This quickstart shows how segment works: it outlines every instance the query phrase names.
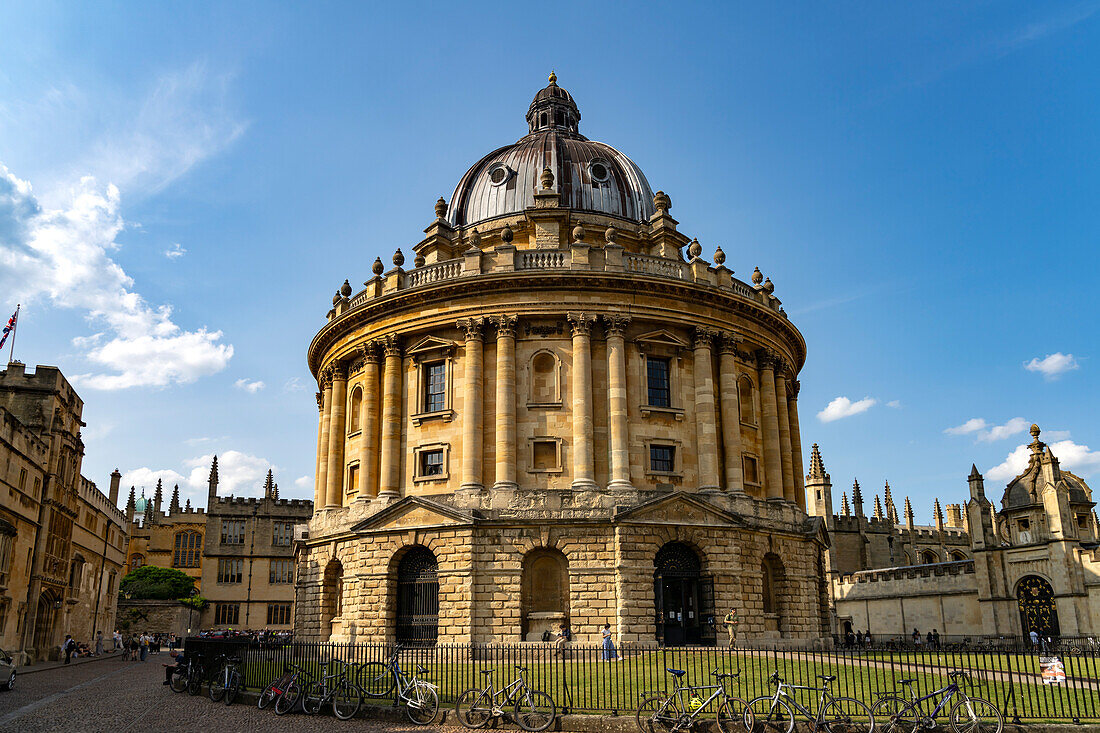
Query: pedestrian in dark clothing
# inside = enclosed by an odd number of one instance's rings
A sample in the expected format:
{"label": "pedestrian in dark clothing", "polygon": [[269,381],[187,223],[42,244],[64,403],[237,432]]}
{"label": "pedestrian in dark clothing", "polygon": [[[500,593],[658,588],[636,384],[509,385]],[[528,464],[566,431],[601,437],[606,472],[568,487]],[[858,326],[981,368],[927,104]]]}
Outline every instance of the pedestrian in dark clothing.
{"label": "pedestrian in dark clothing", "polygon": [[933,642],[936,649],[940,648],[940,640],[941,642],[940,635],[938,629],[934,629],[932,634]]}
{"label": "pedestrian in dark clothing", "polygon": [[170,685],[172,676],[177,671],[186,673],[188,661],[186,657],[186,651],[182,650],[178,652],[173,651],[169,652],[170,656],[174,657],[175,663],[171,665],[165,663],[165,676],[164,685]]}
{"label": "pedestrian in dark clothing", "polygon": [[72,639],[71,635],[66,635],[62,647],[64,654],[64,664],[70,664],[72,654],[76,651],[76,642]]}

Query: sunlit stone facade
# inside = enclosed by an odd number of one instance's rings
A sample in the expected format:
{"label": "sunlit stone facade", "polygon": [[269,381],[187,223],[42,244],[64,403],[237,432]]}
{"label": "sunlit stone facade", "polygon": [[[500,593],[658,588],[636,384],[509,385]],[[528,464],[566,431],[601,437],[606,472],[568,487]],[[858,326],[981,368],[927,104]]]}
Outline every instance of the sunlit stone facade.
{"label": "sunlit stone facade", "polygon": [[797,397],[806,344],[758,270],[745,282],[734,277],[720,248],[706,262],[700,244],[679,231],[667,194],[653,192],[637,165],[614,148],[579,135],[580,110],[553,77],[528,110],[529,135],[482,158],[461,180],[448,205],[442,198],[408,269],[400,249],[388,269],[378,260],[364,290],[355,293],[346,281],[307,353],[319,386],[315,511],[299,562],[295,627],[302,637],[315,639],[480,642],[534,640],[566,621],[579,639],[599,639],[597,624],[610,623],[620,642],[712,643],[723,638],[708,621],[736,607],[745,639],[807,641],[828,633],[823,551],[827,541],[821,519],[806,516]]}

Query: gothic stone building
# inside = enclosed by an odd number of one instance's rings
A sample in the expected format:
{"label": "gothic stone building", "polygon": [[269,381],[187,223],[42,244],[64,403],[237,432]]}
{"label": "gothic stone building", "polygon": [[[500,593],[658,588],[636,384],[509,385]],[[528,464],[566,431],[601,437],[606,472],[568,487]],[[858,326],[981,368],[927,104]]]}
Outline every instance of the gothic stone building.
{"label": "gothic stone building", "polygon": [[23,364],[13,361],[0,374],[0,648],[25,662],[57,657],[65,633],[89,642],[99,630],[109,636],[114,624],[118,586],[126,544],[126,528],[123,514],[117,509],[118,473],[112,474],[110,496],[106,496],[80,472],[85,448],[81,437],[83,403],[57,367],[39,366],[28,375]]}
{"label": "gothic stone building", "polygon": [[[946,526],[936,501],[936,527],[914,528],[907,500],[905,525],[889,530],[872,520],[867,529],[846,532],[839,520],[854,524],[855,518],[827,516],[834,541],[830,554],[833,598],[839,633],[849,628],[868,629],[875,635],[906,635],[914,628],[955,635],[1022,636],[1034,629],[1043,635],[1094,635],[1100,633],[1100,536],[1090,488],[1080,477],[1061,469],[1049,446],[1039,440],[1040,429],[1033,424],[1028,468],[1005,487],[998,512],[986,496],[983,478],[974,466],[968,478],[970,500],[962,510],[949,505],[950,526]],[[812,495],[826,497],[820,509],[827,507],[830,485],[816,449],[806,484]],[[885,555],[880,537],[892,538],[902,554]],[[852,546],[856,536],[859,545],[867,549],[862,556]],[[902,557],[913,562],[896,562]]]}
{"label": "gothic stone building", "polygon": [[615,148],[580,135],[578,106],[553,76],[527,110],[528,135],[483,157],[461,178],[449,203],[440,198],[409,270],[399,249],[389,271],[376,259],[372,276],[356,294],[346,280],[307,354],[320,389],[314,514],[299,559],[296,629],[301,638],[338,641],[481,642],[540,639],[544,631],[567,622],[581,640],[598,640],[598,625],[610,622],[619,641],[673,644],[716,642],[711,616],[737,608],[745,640],[818,640],[828,632],[824,521],[806,514],[797,394],[806,345],[758,269],[748,283],[735,278],[720,247],[707,263],[700,244],[679,231],[667,194],[652,191],[641,169]]}

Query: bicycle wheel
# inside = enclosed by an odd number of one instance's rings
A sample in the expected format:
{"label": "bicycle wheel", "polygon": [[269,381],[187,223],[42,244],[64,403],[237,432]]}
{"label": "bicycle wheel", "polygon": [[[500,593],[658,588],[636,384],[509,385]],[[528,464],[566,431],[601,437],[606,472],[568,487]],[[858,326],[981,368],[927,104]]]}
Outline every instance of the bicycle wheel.
{"label": "bicycle wheel", "polygon": [[226,705],[232,705],[239,693],[242,685],[242,681],[240,673],[235,670],[231,674],[228,689],[226,689],[225,696],[225,701]]}
{"label": "bicycle wheel", "polygon": [[882,733],[912,733],[918,728],[918,721],[916,712],[904,699],[893,696],[888,696],[879,699],[872,708],[876,730]]}
{"label": "bicycle wheel", "polygon": [[276,679],[269,684],[260,694],[257,701],[257,705],[259,709],[265,709],[277,699],[279,695],[275,688],[280,681],[280,679]]}
{"label": "bicycle wheel", "polygon": [[290,712],[297,704],[302,694],[301,686],[295,681],[288,683],[283,691],[275,701],[274,708],[276,715],[282,716]]}
{"label": "bicycle wheel", "polygon": [[962,700],[953,707],[950,716],[951,727],[957,733],[1002,733],[1004,722],[1003,715],[994,704],[982,698],[971,697]]}
{"label": "bicycle wheel", "polygon": [[874,717],[870,709],[863,703],[852,698],[834,698],[825,705],[820,714],[816,728],[831,733],[871,733],[874,729]]}
{"label": "bicycle wheel", "polygon": [[[747,701],[738,697],[727,695],[717,712],[717,725],[720,733],[731,733],[742,727],[751,733],[753,715]],[[746,723],[746,716],[749,721]]]}
{"label": "bicycle wheel", "polygon": [[364,695],[370,698],[382,698],[391,694],[396,686],[391,670],[383,662],[370,662],[365,664],[359,669],[358,684]]}
{"label": "bicycle wheel", "polygon": [[308,688],[302,698],[302,705],[304,712],[310,715],[316,714],[320,709],[325,699],[325,691],[323,685],[319,682],[314,682]]}
{"label": "bicycle wheel", "polygon": [[180,670],[178,669],[173,671],[170,680],[170,688],[177,693],[181,693],[188,688],[188,679],[186,670]]}
{"label": "bicycle wheel", "polygon": [[545,730],[553,723],[556,715],[556,707],[552,698],[545,692],[530,690],[516,703],[514,710],[514,720],[523,730],[535,733]]}
{"label": "bicycle wheel", "polygon": [[659,695],[655,695],[642,700],[636,712],[636,723],[641,733],[662,733],[673,730],[678,720],[678,714],[674,707],[675,702],[665,707],[666,697]]}
{"label": "bicycle wheel", "polygon": [[477,729],[485,726],[492,716],[492,710],[491,701],[484,695],[483,691],[476,688],[471,688],[464,691],[457,699],[455,705],[455,714],[461,724],[465,727],[471,729]]}
{"label": "bicycle wheel", "polygon": [[362,703],[362,694],[358,687],[346,679],[339,683],[332,699],[333,712],[339,720],[347,720],[357,715]]}
{"label": "bicycle wheel", "polygon": [[210,698],[213,702],[217,702],[221,701],[225,694],[226,688],[225,674],[224,669],[213,675],[209,683],[208,693]]}
{"label": "bicycle wheel", "polygon": [[193,669],[188,672],[187,691],[189,695],[196,696],[201,693],[202,679],[202,672],[198,669]]}
{"label": "bicycle wheel", "polygon": [[761,696],[749,702],[744,718],[744,724],[751,727],[752,733],[791,733],[795,726],[795,720],[789,705],[782,699],[773,702],[772,696]]}
{"label": "bicycle wheel", "polygon": [[406,701],[406,713],[411,722],[418,725],[427,725],[433,722],[438,711],[438,696],[435,690],[423,682],[416,681],[405,691]]}

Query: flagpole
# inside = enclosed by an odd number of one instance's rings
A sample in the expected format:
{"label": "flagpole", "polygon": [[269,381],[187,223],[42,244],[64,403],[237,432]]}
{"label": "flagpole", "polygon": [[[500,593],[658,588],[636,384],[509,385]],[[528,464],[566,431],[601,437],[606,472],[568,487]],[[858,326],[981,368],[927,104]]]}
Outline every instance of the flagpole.
{"label": "flagpole", "polygon": [[11,335],[12,341],[9,352],[9,363],[13,362],[13,355],[16,333],[18,326],[18,317],[21,305],[17,303],[17,309],[15,313],[14,324]]}

